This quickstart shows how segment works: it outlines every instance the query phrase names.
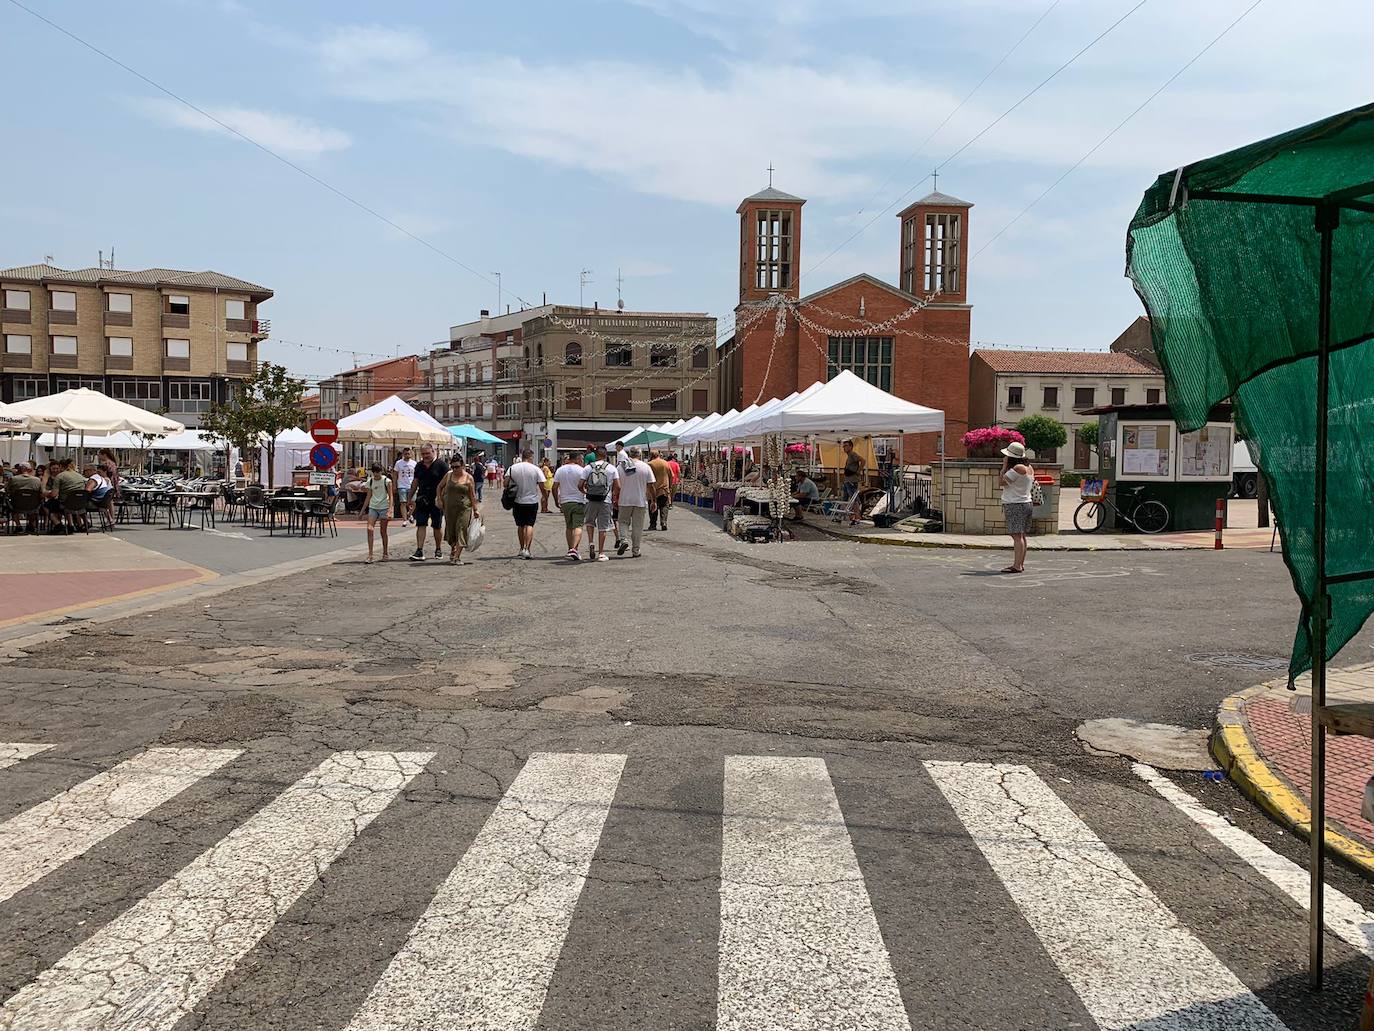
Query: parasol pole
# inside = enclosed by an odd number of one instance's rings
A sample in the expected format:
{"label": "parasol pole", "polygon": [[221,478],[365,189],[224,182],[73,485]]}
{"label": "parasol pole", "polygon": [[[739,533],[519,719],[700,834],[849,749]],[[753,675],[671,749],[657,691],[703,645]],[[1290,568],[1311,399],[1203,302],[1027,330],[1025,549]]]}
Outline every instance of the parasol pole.
{"label": "parasol pole", "polygon": [[1326,703],[1327,637],[1331,612],[1326,564],[1327,530],[1326,526],[1328,422],[1328,396],[1330,353],[1333,234],[1340,222],[1340,207],[1330,202],[1317,205],[1315,223],[1320,239],[1316,404],[1314,520],[1315,582],[1311,605],[1311,633],[1313,650],[1311,732],[1311,826],[1310,830],[1309,985],[1315,990],[1322,988],[1323,962],[1325,832],[1325,730],[1322,713]]}

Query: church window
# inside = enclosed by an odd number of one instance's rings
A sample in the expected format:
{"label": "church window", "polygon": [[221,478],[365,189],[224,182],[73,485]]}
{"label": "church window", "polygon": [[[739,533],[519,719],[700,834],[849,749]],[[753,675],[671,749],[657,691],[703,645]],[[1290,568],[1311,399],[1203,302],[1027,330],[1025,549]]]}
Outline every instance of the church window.
{"label": "church window", "polygon": [[890,391],[892,387],[892,369],[893,337],[829,337],[829,359],[827,365],[827,380],[833,379],[841,370],[848,370],[883,390]]}
{"label": "church window", "polygon": [[792,282],[792,219],[791,212],[776,210],[759,210],[756,216],[755,286],[759,289],[772,290],[783,290],[789,288]]}
{"label": "church window", "polygon": [[925,263],[924,290],[929,293],[958,292],[961,270],[959,266],[960,255],[961,215],[949,213],[927,213],[925,228]]}

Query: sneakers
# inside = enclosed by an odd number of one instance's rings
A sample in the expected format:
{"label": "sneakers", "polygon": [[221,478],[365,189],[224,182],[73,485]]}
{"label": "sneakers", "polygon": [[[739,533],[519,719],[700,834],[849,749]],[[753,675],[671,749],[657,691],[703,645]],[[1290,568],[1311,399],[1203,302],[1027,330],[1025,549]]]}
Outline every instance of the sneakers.
{"label": "sneakers", "polygon": [[623,540],[617,542],[616,549],[618,555],[623,556],[629,548],[629,543]]}
{"label": "sneakers", "polygon": [[425,557],[422,549],[417,548],[410,557],[410,561],[418,562],[423,561]]}
{"label": "sneakers", "polygon": [[578,551],[571,548],[566,554],[566,558],[575,562],[580,560],[580,555]]}
{"label": "sneakers", "polygon": [[597,550],[595,546],[589,546],[589,561],[597,561]]}
{"label": "sneakers", "polygon": [[434,557],[436,560],[442,558],[442,550],[440,547],[436,547],[434,554]]}
{"label": "sneakers", "polygon": [[605,562],[609,561],[609,556],[603,552],[596,557],[595,561],[600,562]]}
{"label": "sneakers", "polygon": [[521,549],[518,553],[517,557],[521,559],[527,560],[532,558],[531,553],[526,549]]}

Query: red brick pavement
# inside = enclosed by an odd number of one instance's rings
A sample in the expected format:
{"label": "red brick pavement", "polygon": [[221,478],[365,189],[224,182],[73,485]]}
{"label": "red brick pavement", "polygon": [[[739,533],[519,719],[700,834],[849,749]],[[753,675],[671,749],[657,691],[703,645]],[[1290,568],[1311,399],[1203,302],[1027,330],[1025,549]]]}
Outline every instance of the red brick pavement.
{"label": "red brick pavement", "polygon": [[178,568],[141,570],[133,569],[60,572],[0,573],[0,626],[74,608],[103,603],[152,590],[203,580],[208,576],[205,571],[194,567],[184,566]]}
{"label": "red brick pavement", "polygon": [[[1311,717],[1295,711],[1289,703],[1261,694],[1245,702],[1242,711],[1251,739],[1262,759],[1285,779],[1306,802],[1310,803],[1311,774],[1310,765]],[[1374,848],[1374,826],[1359,814],[1365,785],[1374,772],[1374,739],[1348,735],[1331,735],[1327,737],[1326,802],[1328,821],[1339,825],[1350,836]]]}

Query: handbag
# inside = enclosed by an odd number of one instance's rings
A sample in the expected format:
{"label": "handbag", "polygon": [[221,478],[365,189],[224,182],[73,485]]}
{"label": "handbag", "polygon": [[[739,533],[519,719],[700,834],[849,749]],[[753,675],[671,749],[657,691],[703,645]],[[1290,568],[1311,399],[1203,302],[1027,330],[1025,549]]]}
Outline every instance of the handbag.
{"label": "handbag", "polygon": [[515,484],[511,479],[507,478],[500,500],[503,508],[509,511],[513,509],[517,495],[517,488]]}
{"label": "handbag", "polygon": [[467,534],[466,545],[467,550],[472,551],[476,551],[481,545],[485,538],[485,529],[480,517],[473,517],[470,523]]}
{"label": "handbag", "polygon": [[1041,486],[1038,482],[1033,482],[1031,489],[1031,502],[1033,506],[1039,506],[1044,504],[1045,498],[1044,492]]}

